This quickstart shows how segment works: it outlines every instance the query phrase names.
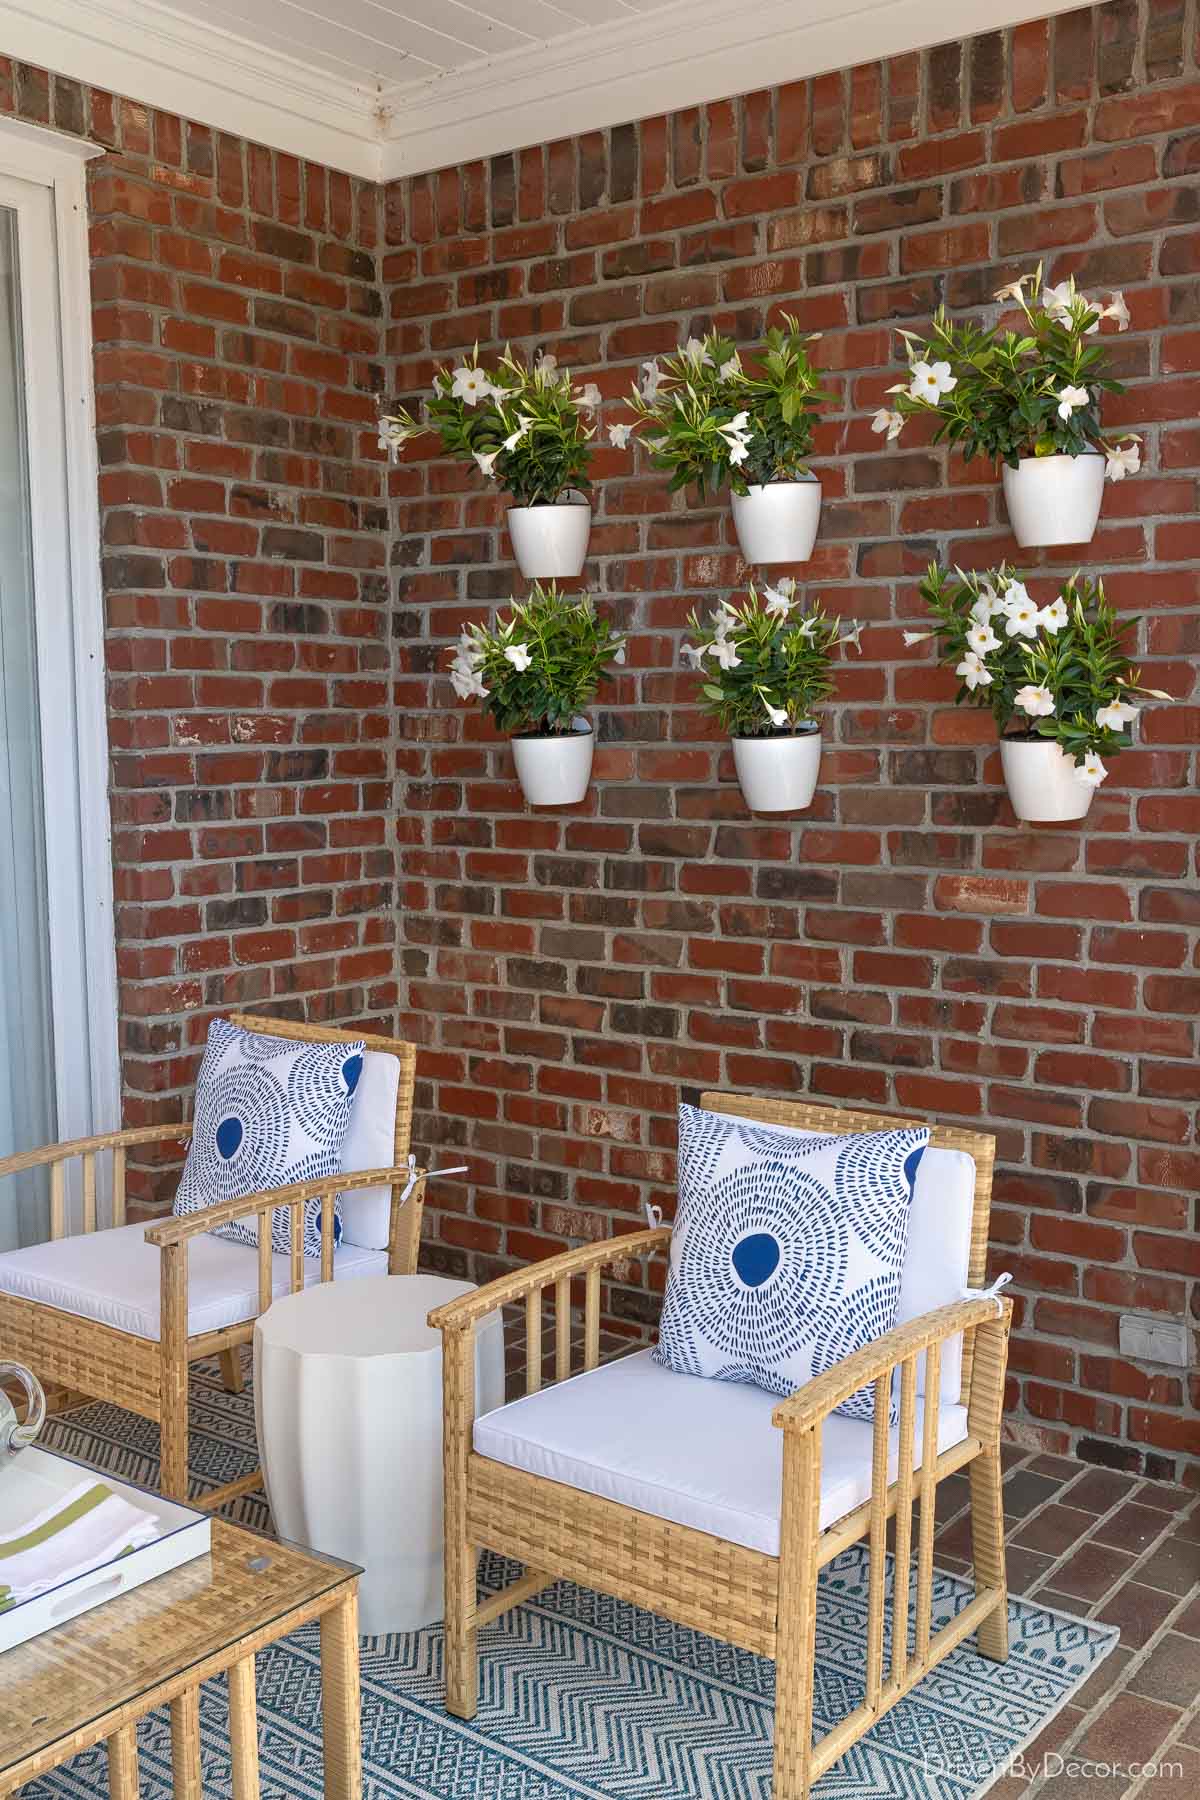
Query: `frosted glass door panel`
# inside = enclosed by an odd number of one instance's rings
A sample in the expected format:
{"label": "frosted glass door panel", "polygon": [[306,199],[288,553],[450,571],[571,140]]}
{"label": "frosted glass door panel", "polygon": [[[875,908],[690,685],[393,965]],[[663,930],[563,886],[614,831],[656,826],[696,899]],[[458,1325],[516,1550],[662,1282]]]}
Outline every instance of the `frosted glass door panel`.
{"label": "frosted glass door panel", "polygon": [[[9,207],[0,207],[0,1157],[55,1139],[54,1073],[45,830],[29,465],[21,310],[19,216]],[[45,1172],[31,1171],[0,1185],[0,1251],[48,1236]]]}

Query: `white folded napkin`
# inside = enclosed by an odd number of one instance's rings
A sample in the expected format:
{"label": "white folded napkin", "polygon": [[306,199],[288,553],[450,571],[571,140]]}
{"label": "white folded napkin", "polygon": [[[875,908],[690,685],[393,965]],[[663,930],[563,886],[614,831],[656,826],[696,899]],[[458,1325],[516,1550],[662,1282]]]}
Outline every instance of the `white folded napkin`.
{"label": "white folded napkin", "polygon": [[159,1533],[159,1523],[150,1513],[119,1496],[102,1483],[87,1478],[56,1499],[48,1508],[24,1522],[17,1532],[0,1538],[0,1612],[107,1564],[127,1551],[152,1541]]}

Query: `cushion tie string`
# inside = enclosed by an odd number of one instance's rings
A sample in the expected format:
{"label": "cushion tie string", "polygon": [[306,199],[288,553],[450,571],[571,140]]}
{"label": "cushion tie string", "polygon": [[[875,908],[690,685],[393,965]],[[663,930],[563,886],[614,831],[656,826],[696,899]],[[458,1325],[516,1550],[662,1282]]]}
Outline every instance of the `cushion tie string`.
{"label": "cushion tie string", "polygon": [[[409,1153],[407,1160],[409,1178],[399,1197],[402,1204],[410,1195],[418,1180],[415,1153]],[[433,1179],[468,1172],[468,1165],[460,1165],[449,1168],[426,1171],[426,1179]]]}
{"label": "cushion tie string", "polygon": [[998,1315],[1002,1315],[1001,1291],[1013,1278],[1011,1272],[1004,1272],[997,1277],[990,1287],[978,1289],[964,1287],[961,1291],[961,1298],[968,1300],[990,1300],[995,1301]]}
{"label": "cushion tie string", "polygon": [[646,1220],[647,1228],[652,1230],[662,1227],[664,1215],[662,1208],[646,1200],[643,1204],[644,1215]]}

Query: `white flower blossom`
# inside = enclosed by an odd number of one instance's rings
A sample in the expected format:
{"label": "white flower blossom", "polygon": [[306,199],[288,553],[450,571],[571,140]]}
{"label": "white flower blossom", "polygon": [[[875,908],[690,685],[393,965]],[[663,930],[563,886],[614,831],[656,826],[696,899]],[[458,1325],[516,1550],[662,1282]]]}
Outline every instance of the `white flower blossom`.
{"label": "white flower blossom", "polygon": [[740,666],[741,660],[737,653],[735,644],[725,636],[712,643],[709,652],[721,667],[727,670]]}
{"label": "white flower blossom", "polygon": [[694,336],[690,336],[681,353],[683,357],[697,369],[706,364],[711,366],[712,359],[705,347],[704,342]]}
{"label": "white flower blossom", "polygon": [[469,670],[461,668],[456,664],[451,667],[450,677],[451,683],[457,696],[462,699],[477,698],[486,698],[489,692],[477,670]]}
{"label": "white flower blossom", "polygon": [[902,414],[897,411],[881,407],[874,415],[872,421],[872,431],[878,434],[886,433],[887,442],[892,442],[900,435],[905,422]]}
{"label": "white flower blossom", "polygon": [[905,647],[911,647],[921,642],[926,641],[936,634],[930,631],[918,631],[904,630],[902,634]]}
{"label": "white flower blossom", "polygon": [[1038,618],[1039,626],[1054,635],[1069,623],[1069,611],[1064,596],[1060,595],[1049,605],[1041,609]]}
{"label": "white flower blossom", "polygon": [[743,372],[739,354],[735,352],[733,356],[720,366],[718,373],[719,380],[728,381]]}
{"label": "white flower blossom", "polygon": [[662,382],[662,377],[656,357],[643,362],[641,366],[645,372],[641,384],[641,390],[642,398],[648,403],[653,404],[656,398]]}
{"label": "white flower blossom", "polygon": [[544,378],[550,378],[557,374],[558,362],[557,355],[543,351],[538,361],[537,368],[537,374]]}
{"label": "white flower blossom", "polygon": [[594,383],[588,383],[584,388],[579,398],[578,404],[582,408],[589,411],[595,411],[602,404],[602,396],[599,387]]}
{"label": "white flower blossom", "polygon": [[472,453],[478,466],[485,476],[491,478],[494,473],[494,466],[500,451],[484,453],[476,451]]}
{"label": "white flower blossom", "polygon": [[1057,391],[1058,407],[1058,416],[1065,421],[1070,419],[1073,412],[1087,406],[1091,397],[1088,389],[1084,387],[1068,385]]}
{"label": "white flower blossom", "polygon": [[1036,604],[1027,594],[1006,607],[1006,635],[1010,638],[1019,636],[1033,640],[1038,634],[1040,614]]}
{"label": "white flower blossom", "polygon": [[624,450],[628,447],[634,432],[634,425],[627,423],[619,423],[608,426],[608,435],[610,443],[615,449]]}
{"label": "white flower blossom", "polygon": [[1017,690],[1013,697],[1014,705],[1020,708],[1030,717],[1040,717],[1052,715],[1056,709],[1053,695],[1045,685],[1029,684]]}
{"label": "white flower blossom", "polygon": [[524,414],[518,414],[517,428],[504,440],[503,448],[507,451],[513,450],[528,433],[533,423],[532,417]]}
{"label": "white flower blossom", "polygon": [[705,652],[703,648],[689,643],[683,643],[681,647],[681,656],[689,662],[693,670],[699,670],[703,665],[703,659]]}
{"label": "white flower blossom", "polygon": [[1008,300],[1021,301],[1023,297],[1023,286],[1033,278],[1028,275],[1023,275],[1002,286],[994,292],[994,299],[999,302]]}
{"label": "white flower blossom", "polygon": [[923,401],[937,407],[943,394],[952,390],[957,384],[957,378],[951,374],[949,361],[939,361],[931,364],[922,360],[913,365],[910,372],[909,394],[912,399]]}
{"label": "white flower blossom", "polygon": [[966,631],[966,640],[970,649],[980,656],[1000,647],[1001,640],[997,637],[990,623],[983,622],[974,624]]}
{"label": "white flower blossom", "polygon": [[843,625],[840,632],[839,642],[845,648],[853,648],[862,654],[861,635],[864,626],[859,621],[852,621],[849,626]]}
{"label": "white flower blossom", "polygon": [[623,641],[613,654],[613,662],[619,666],[624,666],[626,662],[626,646]]}
{"label": "white flower blossom", "polygon": [[973,650],[969,650],[964,653],[963,660],[956,666],[955,673],[972,693],[979,685],[991,685],[994,676],[987,668],[981,657]]}
{"label": "white flower blossom", "polygon": [[764,609],[766,613],[781,620],[787,617],[794,599],[796,586],[795,580],[790,577],[783,577],[777,586],[764,585],[763,593],[766,604]]}
{"label": "white flower blossom", "polygon": [[1083,296],[1077,296],[1073,279],[1056,284],[1044,290],[1041,299],[1042,309],[1059,323],[1069,323],[1074,302]]}
{"label": "white flower blossom", "polygon": [[1106,479],[1114,482],[1123,480],[1127,474],[1136,474],[1141,468],[1140,447],[1136,441],[1125,445],[1118,445],[1106,448],[1106,464],[1105,473]]}
{"label": "white flower blossom", "polygon": [[1106,779],[1108,771],[1096,750],[1088,750],[1085,755],[1083,764],[1076,767],[1076,773],[1080,779],[1095,788]]}
{"label": "white flower blossom", "polygon": [[1117,322],[1119,332],[1128,329],[1130,322],[1130,312],[1122,291],[1117,290],[1112,296],[1108,305],[1100,309],[1100,318],[1114,318]]}
{"label": "white flower blossom", "polygon": [[526,670],[531,666],[532,656],[528,646],[521,644],[513,644],[506,647],[504,653],[505,657],[517,671],[522,672]]}
{"label": "white flower blossom", "polygon": [[780,728],[788,724],[788,714],[786,708],[774,707],[764,694],[761,697],[768,716],[773,726]]}
{"label": "white flower blossom", "polygon": [[1096,724],[1103,729],[1122,730],[1126,724],[1136,719],[1138,712],[1138,708],[1122,701],[1113,701],[1097,710],[1095,717]]}
{"label": "white flower blossom", "polygon": [[473,408],[480,400],[486,400],[497,395],[498,391],[482,369],[459,364],[452,372],[452,396]]}

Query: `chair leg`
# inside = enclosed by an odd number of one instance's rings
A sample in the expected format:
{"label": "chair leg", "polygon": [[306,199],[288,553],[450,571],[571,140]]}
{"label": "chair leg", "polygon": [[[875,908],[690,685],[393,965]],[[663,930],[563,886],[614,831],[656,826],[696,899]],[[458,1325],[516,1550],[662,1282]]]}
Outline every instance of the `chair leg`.
{"label": "chair leg", "polygon": [[475,1547],[465,1542],[454,1546],[447,1539],[445,1556],[444,1645],[447,1711],[467,1721],[475,1717],[478,1702],[477,1591],[477,1553]]}
{"label": "chair leg", "polygon": [[981,1656],[999,1662],[1007,1661],[1009,1651],[1009,1631],[1002,1495],[1002,1466],[998,1447],[987,1447],[969,1465],[973,1558],[976,1593],[997,1590],[999,1597],[996,1607],[979,1625],[976,1636]]}
{"label": "chair leg", "polygon": [[819,1480],[819,1440],[814,1433],[788,1430],[784,1434],[783,1490],[776,1639],[776,1687],[773,1800],[808,1800],[812,1779],[814,1666],[816,1625]]}
{"label": "chair leg", "polygon": [[160,1491],[165,1498],[185,1503],[188,1496],[188,1425],[186,1388],[181,1405],[168,1402],[165,1398],[160,1418]]}
{"label": "chair leg", "polygon": [[244,1390],[244,1371],[241,1347],[234,1347],[220,1352],[220,1363],[223,1386],[229,1394],[240,1395]]}

